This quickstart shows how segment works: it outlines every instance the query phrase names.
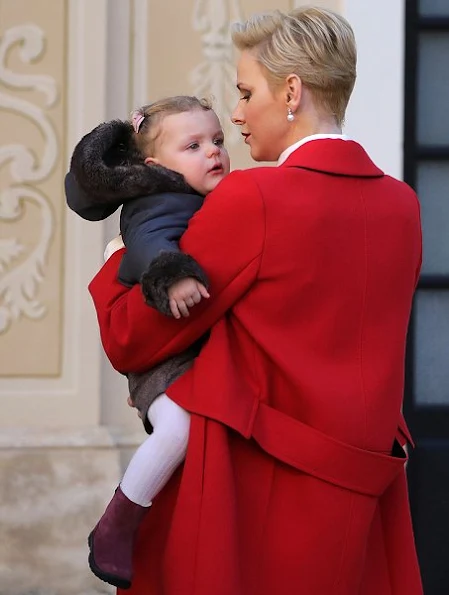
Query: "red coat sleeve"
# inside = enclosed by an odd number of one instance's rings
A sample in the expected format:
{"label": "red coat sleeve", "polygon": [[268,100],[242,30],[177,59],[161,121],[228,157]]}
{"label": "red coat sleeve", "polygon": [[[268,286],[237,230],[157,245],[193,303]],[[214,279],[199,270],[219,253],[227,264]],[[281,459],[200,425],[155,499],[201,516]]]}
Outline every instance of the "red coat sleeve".
{"label": "red coat sleeve", "polygon": [[119,283],[117,276],[123,250],[114,254],[105,264],[90,283],[89,288],[97,313],[103,347],[114,368],[122,372],[143,371],[185,349],[201,336],[235,304],[254,282],[257,276],[265,237],[265,222],[262,196],[256,183],[248,172],[237,171],[230,174],[206,199],[203,206],[190,221],[189,226],[181,240],[181,249],[197,260],[206,272],[210,280],[210,300],[204,300],[190,311],[190,317],[179,320],[166,317],[145,305],[139,284],[130,289]]}

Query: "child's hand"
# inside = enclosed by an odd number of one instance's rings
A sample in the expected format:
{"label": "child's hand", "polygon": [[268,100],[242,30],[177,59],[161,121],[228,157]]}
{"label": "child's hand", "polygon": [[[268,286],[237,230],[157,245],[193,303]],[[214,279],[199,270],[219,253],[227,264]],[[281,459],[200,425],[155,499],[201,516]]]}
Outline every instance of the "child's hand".
{"label": "child's hand", "polygon": [[189,309],[200,302],[202,298],[209,298],[210,296],[205,286],[194,278],[188,277],[176,282],[168,289],[169,304],[171,312],[176,319],[178,319],[182,316],[187,317],[189,316]]}

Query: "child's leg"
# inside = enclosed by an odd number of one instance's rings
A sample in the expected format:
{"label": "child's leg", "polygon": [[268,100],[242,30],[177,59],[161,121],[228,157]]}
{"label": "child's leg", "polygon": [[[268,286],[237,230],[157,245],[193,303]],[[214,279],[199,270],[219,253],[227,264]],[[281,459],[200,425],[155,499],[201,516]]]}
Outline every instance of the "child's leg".
{"label": "child's leg", "polygon": [[161,394],[151,405],[148,412],[148,418],[153,427],[154,431],[137,450],[130,462],[120,485],[122,491],[131,501],[142,506],[149,506],[156,495],[165,485],[179,464],[184,460],[187,447],[190,425],[190,415],[170,399],[166,394]]}
{"label": "child's leg", "polygon": [[130,588],[132,581],[132,567],[134,543],[138,528],[152,500],[163,487],[174,471],[184,458],[187,446],[190,424],[190,415],[162,393],[151,405],[148,414],[148,418],[154,429],[153,433],[137,450],[126,471],[121,484],[117,489],[103,516],[89,536],[89,564],[92,571],[98,578],[112,585],[125,589]]}

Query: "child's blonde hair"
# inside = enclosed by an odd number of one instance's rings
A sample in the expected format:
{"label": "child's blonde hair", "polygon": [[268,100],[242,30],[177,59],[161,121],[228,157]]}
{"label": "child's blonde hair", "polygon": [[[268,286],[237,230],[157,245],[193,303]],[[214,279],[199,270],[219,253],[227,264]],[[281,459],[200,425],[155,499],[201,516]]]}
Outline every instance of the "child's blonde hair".
{"label": "child's blonde hair", "polygon": [[239,50],[254,50],[258,60],[265,69],[271,87],[275,88],[282,84],[290,74],[296,74],[313,95],[318,105],[334,116],[339,125],[343,122],[347,105],[355,83],[357,54],[354,33],[349,23],[340,15],[329,10],[311,7],[303,7],[284,14],[278,10],[268,13],[256,14],[243,23],[233,24],[232,39]]}
{"label": "child's blonde hair", "polygon": [[139,152],[143,155],[148,157],[154,155],[155,149],[155,143],[160,132],[160,124],[164,118],[169,115],[198,110],[208,111],[213,109],[210,101],[204,98],[200,99],[194,96],[175,96],[165,98],[144,106],[132,112],[131,119],[134,129],[134,139]]}

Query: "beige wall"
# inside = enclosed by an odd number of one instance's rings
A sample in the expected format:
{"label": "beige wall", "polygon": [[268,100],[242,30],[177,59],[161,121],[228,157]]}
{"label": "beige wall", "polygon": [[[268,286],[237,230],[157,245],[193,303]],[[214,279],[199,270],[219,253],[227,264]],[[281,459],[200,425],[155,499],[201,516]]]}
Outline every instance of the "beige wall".
{"label": "beige wall", "polygon": [[105,73],[106,1],[98,0],[93,6],[83,0],[45,0],[0,0],[0,374],[0,427],[75,427],[98,423],[100,414],[100,353],[95,318],[86,289],[87,283],[99,265],[103,240],[101,226],[84,227],[66,208],[63,190],[63,178],[74,142],[88,129],[104,117]]}
{"label": "beige wall", "polygon": [[2,0],[0,4],[2,35],[1,47],[2,57],[0,80],[2,85],[0,119],[2,154],[0,158],[0,274],[0,377],[60,376],[61,372],[63,273],[62,269],[64,208],[61,192],[61,182],[65,166],[65,109],[66,91],[65,78],[67,54],[66,43],[67,1],[56,2],[53,11],[42,11],[38,3],[27,0],[8,1]]}

